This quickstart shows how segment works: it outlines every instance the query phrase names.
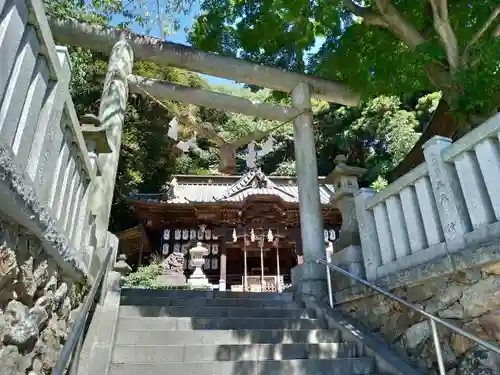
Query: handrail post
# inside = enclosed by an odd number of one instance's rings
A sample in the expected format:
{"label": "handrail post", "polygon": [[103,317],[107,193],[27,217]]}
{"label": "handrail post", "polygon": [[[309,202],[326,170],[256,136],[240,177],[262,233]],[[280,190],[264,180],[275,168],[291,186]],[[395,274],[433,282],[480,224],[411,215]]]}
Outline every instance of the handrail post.
{"label": "handrail post", "polygon": [[332,290],[331,273],[329,265],[331,262],[331,253],[327,248],[326,250],[326,255],[327,263],[326,267],[327,275],[327,282],[329,301],[330,307],[333,308],[333,295]]}
{"label": "handrail post", "polygon": [[500,347],[493,343],[480,338],[454,325],[438,317],[427,312],[421,308],[416,306],[401,298],[379,287],[374,284],[351,273],[333,264],[329,263],[322,259],[316,259],[316,263],[325,265],[327,268],[331,268],[335,271],[343,275],[351,278],[363,285],[377,292],[382,295],[387,297],[417,312],[430,320],[432,330],[441,374],[445,375],[444,367],[438,333],[436,327],[436,322],[457,333],[475,342],[481,346],[490,350],[500,355]]}
{"label": "handrail post", "polygon": [[431,325],[434,343],[436,354],[439,370],[440,374],[442,375],[446,375],[446,372],[444,364],[441,346],[439,339],[438,331],[434,319],[430,318],[432,319],[429,319]]}

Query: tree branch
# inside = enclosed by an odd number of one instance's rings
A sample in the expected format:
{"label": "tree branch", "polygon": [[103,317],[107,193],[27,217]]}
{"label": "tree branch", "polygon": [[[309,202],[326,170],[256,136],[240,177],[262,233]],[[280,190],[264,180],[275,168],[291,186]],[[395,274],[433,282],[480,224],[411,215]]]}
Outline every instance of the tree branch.
{"label": "tree branch", "polygon": [[377,7],[387,23],[392,32],[402,40],[411,50],[415,50],[417,46],[425,42],[425,39],[415,27],[392,5],[391,0],[376,0]]}
{"label": "tree branch", "polygon": [[[467,61],[469,56],[470,50],[475,43],[479,40],[490,27],[498,16],[500,15],[500,6],[498,6],[492,13],[491,15],[485,23],[481,28],[473,37],[469,43],[467,45],[464,51],[463,56],[464,61]],[[494,34],[496,36],[500,35],[500,24]]]}
{"label": "tree branch", "polygon": [[[392,5],[391,0],[375,0],[378,8],[380,12],[388,22],[390,30],[398,37],[413,51],[420,45],[426,42],[426,38]],[[424,69],[431,83],[438,89],[442,91],[444,96],[448,97],[450,92],[451,78],[448,69],[442,67],[436,62],[425,64]]]}
{"label": "tree branch", "polygon": [[447,0],[441,0],[440,5],[441,18],[447,20],[448,20],[448,7]]}
{"label": "tree branch", "polygon": [[388,27],[389,26],[383,16],[378,14],[374,12],[368,7],[363,7],[358,5],[352,0],[343,0],[343,4],[345,8],[352,12],[355,16],[363,18],[363,19],[367,24],[384,27]]}
{"label": "tree branch", "polygon": [[445,50],[450,69],[453,73],[458,69],[459,61],[458,43],[454,32],[449,21],[447,5],[447,0],[428,0],[432,6],[433,12],[434,28],[440,37]]}

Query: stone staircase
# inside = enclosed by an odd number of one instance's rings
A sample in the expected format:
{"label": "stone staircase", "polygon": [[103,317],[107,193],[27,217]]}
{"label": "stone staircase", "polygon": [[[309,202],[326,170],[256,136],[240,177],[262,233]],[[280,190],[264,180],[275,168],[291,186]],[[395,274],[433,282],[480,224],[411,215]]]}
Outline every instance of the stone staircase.
{"label": "stone staircase", "polygon": [[114,347],[109,370],[109,375],[330,375],[372,375],[376,373],[374,358],[362,356],[355,342],[343,342],[340,331],[322,328],[324,325],[295,303],[291,293],[257,293],[134,290],[122,290]]}

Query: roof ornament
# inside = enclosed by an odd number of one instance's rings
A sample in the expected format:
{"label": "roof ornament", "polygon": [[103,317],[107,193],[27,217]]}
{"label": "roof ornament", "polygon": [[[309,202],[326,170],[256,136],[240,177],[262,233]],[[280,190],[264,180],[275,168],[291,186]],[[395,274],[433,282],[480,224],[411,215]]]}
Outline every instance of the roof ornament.
{"label": "roof ornament", "polygon": [[169,189],[167,193],[169,197],[168,202],[173,203],[190,203],[180,191],[181,190],[177,187],[179,186],[176,176],[175,178],[174,176],[170,183]]}

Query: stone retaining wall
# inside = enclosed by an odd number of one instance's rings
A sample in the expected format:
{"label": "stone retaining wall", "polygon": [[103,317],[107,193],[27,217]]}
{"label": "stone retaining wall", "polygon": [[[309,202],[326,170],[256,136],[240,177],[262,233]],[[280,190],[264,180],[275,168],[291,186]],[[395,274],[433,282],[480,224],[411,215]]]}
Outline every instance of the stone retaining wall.
{"label": "stone retaining wall", "polygon": [[18,226],[0,220],[0,371],[2,375],[36,375],[49,374],[57,359],[76,316],[80,305],[88,289],[84,284],[63,280],[60,269],[53,260],[49,259],[37,239],[26,235]]}
{"label": "stone retaining wall", "polygon": [[[484,339],[500,343],[500,262],[477,269],[460,271],[448,276],[429,280],[420,285],[395,289],[393,293],[433,314],[438,316]],[[405,352],[413,362],[430,374],[438,373],[430,323],[417,313],[380,295],[372,295],[338,305],[341,311],[356,319],[374,332],[378,332],[385,340]],[[479,347],[465,337],[452,333],[449,329],[438,325],[446,367],[449,375],[500,375],[500,356]]]}

